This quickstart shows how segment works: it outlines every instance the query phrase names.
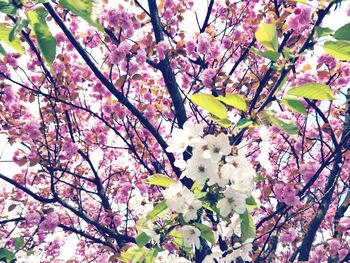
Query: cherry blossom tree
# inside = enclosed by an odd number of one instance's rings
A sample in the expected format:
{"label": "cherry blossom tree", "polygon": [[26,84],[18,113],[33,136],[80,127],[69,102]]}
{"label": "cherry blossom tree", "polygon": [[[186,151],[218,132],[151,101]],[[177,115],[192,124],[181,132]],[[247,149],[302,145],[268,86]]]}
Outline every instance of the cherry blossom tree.
{"label": "cherry blossom tree", "polygon": [[[348,209],[350,202],[350,63],[350,23],[340,20],[337,28],[330,28],[324,20],[340,13],[349,20],[350,9],[344,0],[304,1],[283,0],[265,1],[249,0],[239,1],[219,0],[197,1],[206,7],[204,14],[198,13],[195,1],[175,0],[89,0],[0,0],[0,125],[9,145],[14,149],[13,166],[20,167],[18,174],[8,170],[0,170],[0,260],[7,262],[171,262],[348,262],[350,258],[350,219]],[[75,250],[70,258],[63,257],[67,250]],[[71,238],[75,240],[70,247],[64,246]]]}

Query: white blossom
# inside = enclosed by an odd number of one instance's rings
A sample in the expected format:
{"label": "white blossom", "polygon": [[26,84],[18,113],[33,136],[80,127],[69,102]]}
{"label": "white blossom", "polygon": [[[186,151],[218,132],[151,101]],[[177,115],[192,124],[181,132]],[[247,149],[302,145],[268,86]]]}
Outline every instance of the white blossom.
{"label": "white blossom", "polygon": [[217,251],[219,252],[214,252],[209,255],[205,257],[202,263],[212,263],[217,261],[213,261],[216,259],[217,260],[220,260],[218,259],[222,256],[222,252],[221,252]]}
{"label": "white blossom", "polygon": [[142,231],[148,236],[156,243],[159,245],[160,239],[160,237],[154,230],[146,229]]}
{"label": "white blossom", "polygon": [[253,261],[252,260],[249,254],[252,252],[252,247],[253,249],[252,243],[253,239],[247,239],[244,243],[240,244],[241,243],[235,243],[233,247],[234,247],[234,249],[232,253],[228,255],[227,254],[226,261],[227,263],[230,262],[230,263],[239,257],[241,257],[245,263],[245,261],[251,261]]}
{"label": "white blossom", "polygon": [[[220,235],[226,238],[230,237],[234,234],[238,236],[241,236],[241,220],[239,215],[234,213],[228,222],[222,221],[220,222],[218,226],[218,230]],[[227,223],[230,222],[229,224]]]}
{"label": "white blossom", "polygon": [[183,212],[183,216],[185,221],[188,222],[191,220],[195,220],[198,218],[197,211],[202,207],[202,203],[200,200],[196,200],[193,195],[193,198],[190,198],[186,200],[185,205]]}
{"label": "white blossom", "polygon": [[188,247],[192,247],[193,243],[198,250],[200,246],[200,240],[199,238],[201,233],[200,230],[194,227],[189,225],[186,225],[182,227],[180,231],[182,233],[184,242],[184,246]]}
{"label": "white blossom", "polygon": [[183,171],[184,170],[186,169],[188,164],[187,163],[187,162],[182,159],[179,159],[175,161],[174,164],[175,166],[179,168],[179,169]]}
{"label": "white blossom", "polygon": [[172,209],[181,214],[185,207],[185,202],[190,199],[193,198],[193,193],[188,189],[184,186],[183,187],[182,183],[179,181],[172,184],[166,189],[162,192],[163,195],[166,201],[167,205],[169,209]]}
{"label": "white blossom", "polygon": [[259,143],[260,153],[257,159],[260,163],[263,168],[270,173],[273,171],[273,168],[271,163],[269,159],[270,145],[268,138],[269,140],[269,135],[268,130],[266,126],[262,125],[260,129],[259,130],[259,134],[262,141]]}
{"label": "white blossom", "polygon": [[16,255],[16,262],[21,263],[27,263],[28,261],[28,256],[26,252],[22,250],[21,250],[17,252]]}
{"label": "white blossom", "polygon": [[193,180],[199,184],[200,185],[204,185],[204,184],[210,177],[215,176],[215,175],[218,171],[218,167],[217,163],[212,162],[209,160],[202,158],[201,156],[195,155],[188,161],[188,165],[186,169],[182,174],[182,178],[183,177],[185,176]]}
{"label": "white blossom", "polygon": [[208,183],[206,183],[210,186],[216,184],[217,184],[221,187],[226,187],[224,186],[228,185],[230,177],[232,177],[232,175],[234,172],[235,167],[231,164],[225,164],[220,168],[220,172],[213,174],[214,175],[210,177]]}
{"label": "white blossom", "polygon": [[226,162],[234,166],[234,170],[231,165],[230,168],[232,169],[227,169],[226,172],[231,173],[231,175],[227,175],[230,179],[233,188],[238,190],[239,191],[248,195],[251,193],[254,187],[254,177],[256,173],[255,170],[251,164],[245,157],[242,153],[243,152],[239,152],[238,156],[229,156],[225,158]]}
{"label": "white blossom", "polygon": [[102,14],[103,5],[101,0],[93,0],[92,3],[92,9],[91,18],[92,20],[96,20],[98,21]]}
{"label": "white blossom", "polygon": [[130,209],[133,210],[138,210],[145,198],[142,196],[140,191],[136,186],[136,188],[132,190],[132,193],[128,203]]}
{"label": "white blossom", "polygon": [[194,151],[194,155],[198,154],[198,152],[201,152],[202,157],[206,159],[210,159],[215,162],[219,161],[222,157],[227,155],[231,153],[231,145],[230,145],[228,136],[223,133],[220,133],[220,134],[216,136],[212,135],[208,135],[204,137],[204,139],[198,142]]}
{"label": "white blossom", "polygon": [[157,263],[190,263],[192,262],[182,257],[177,256],[179,255],[169,254],[169,252],[167,251],[161,251],[163,252],[159,252],[156,257],[154,262]]}
{"label": "white blossom", "polygon": [[217,204],[217,206],[220,210],[220,214],[225,217],[229,215],[233,211],[240,214],[244,213],[246,208],[246,204],[245,200],[247,199],[247,195],[231,187],[228,187],[224,193],[224,198],[220,199]]}
{"label": "white blossom", "polygon": [[167,149],[166,150],[167,152],[178,153],[183,153],[189,145],[190,146],[192,147],[201,140],[199,136],[203,133],[203,126],[199,124],[192,123],[191,121],[186,121],[184,125],[183,124],[183,129],[174,129],[172,133],[172,137],[167,141],[168,145]]}
{"label": "white blossom", "polygon": [[0,248],[1,248],[5,247],[7,240],[5,239],[1,239],[0,237]]}

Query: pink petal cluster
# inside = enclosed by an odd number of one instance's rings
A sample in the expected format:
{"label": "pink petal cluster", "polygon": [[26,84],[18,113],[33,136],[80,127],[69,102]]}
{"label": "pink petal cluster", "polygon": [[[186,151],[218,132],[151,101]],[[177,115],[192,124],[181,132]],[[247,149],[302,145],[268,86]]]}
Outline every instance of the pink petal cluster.
{"label": "pink petal cluster", "polygon": [[322,54],[318,59],[318,64],[323,64],[327,65],[332,71],[336,66],[336,61],[333,57],[328,54]]}
{"label": "pink petal cluster", "polygon": [[34,120],[29,120],[24,126],[24,130],[29,137],[33,140],[34,140],[38,139],[41,135],[40,127],[41,127],[39,123]]}
{"label": "pink petal cluster", "polygon": [[161,41],[160,41],[157,46],[158,48],[158,52],[159,58],[160,60],[164,60],[165,58],[165,56],[169,48],[169,43],[165,40]]}
{"label": "pink petal cluster", "polygon": [[44,231],[54,231],[57,226],[59,223],[59,218],[57,214],[58,213],[52,212],[50,213],[49,213],[40,225],[40,229]]}
{"label": "pink petal cluster", "polygon": [[205,87],[210,88],[210,89],[214,87],[214,81],[213,79],[216,75],[217,74],[215,70],[211,68],[207,68],[209,69],[206,69],[202,72],[201,79]]}
{"label": "pink petal cluster", "polygon": [[294,13],[290,15],[287,19],[286,23],[287,23],[289,29],[292,29],[295,33],[300,34],[302,33],[310,27],[311,17],[312,13],[311,12],[311,8],[307,6],[303,5],[294,9]]}
{"label": "pink petal cluster", "polygon": [[122,41],[119,46],[112,52],[111,60],[113,64],[117,65],[124,60],[129,53],[130,51],[131,45],[129,42],[125,41]]}
{"label": "pink petal cluster", "polygon": [[274,188],[277,199],[282,202],[289,206],[298,206],[300,205],[300,201],[298,196],[297,195],[297,190],[293,184],[287,184],[278,183]]}
{"label": "pink petal cluster", "polygon": [[305,163],[300,165],[300,172],[304,180],[307,182],[314,176],[317,171],[319,167],[320,166],[316,163],[311,163]]}
{"label": "pink petal cluster", "polygon": [[292,242],[296,239],[297,235],[297,233],[295,229],[294,228],[290,228],[285,231],[284,231],[280,237],[280,242],[284,245],[290,244]]}
{"label": "pink petal cluster", "polygon": [[198,39],[198,52],[203,55],[207,54],[211,47],[211,40],[210,36],[206,33],[204,33],[200,35]]}
{"label": "pink petal cluster", "polygon": [[37,212],[36,211],[28,213],[25,217],[26,223],[31,226],[39,225],[39,224],[41,220],[41,215]]}

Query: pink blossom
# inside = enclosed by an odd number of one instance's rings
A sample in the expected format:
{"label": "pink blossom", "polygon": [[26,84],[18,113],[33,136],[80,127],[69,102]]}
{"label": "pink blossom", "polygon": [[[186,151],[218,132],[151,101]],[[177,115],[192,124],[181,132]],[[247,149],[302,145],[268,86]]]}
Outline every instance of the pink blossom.
{"label": "pink blossom", "polygon": [[136,29],[140,28],[140,24],[137,20],[133,19],[132,20],[132,15],[127,12],[122,8],[119,8],[119,10],[110,10],[103,14],[102,19],[102,20],[107,21],[108,24],[112,27],[118,28],[119,27],[123,29],[121,33],[121,39],[125,40],[126,39],[132,37]]}
{"label": "pink blossom", "polygon": [[297,191],[293,185],[291,184],[287,184],[285,185],[281,183],[277,183],[275,187],[275,192],[277,199],[289,206],[298,206],[300,205],[300,201],[298,196],[297,195]]}
{"label": "pink blossom", "polygon": [[64,33],[60,32],[61,33],[57,33],[55,37],[57,42],[57,45],[59,45],[66,40],[66,37]]}
{"label": "pink blossom", "polygon": [[53,64],[53,66],[57,73],[63,73],[65,69],[65,65],[61,62],[57,60],[55,60]]}
{"label": "pink blossom", "polygon": [[39,224],[41,220],[41,216],[38,212],[34,211],[35,212],[28,213],[25,217],[26,223],[29,225],[37,225]]}
{"label": "pink blossom", "polygon": [[286,22],[290,30],[291,28],[295,33],[300,34],[310,27],[312,13],[311,12],[311,8],[305,5],[303,5],[303,6],[295,8],[293,14],[292,14],[288,17]]}
{"label": "pink blossom", "polygon": [[140,48],[138,51],[136,57],[135,55],[136,62],[140,65],[144,64],[146,61],[146,52],[144,48]]}
{"label": "pink blossom", "polygon": [[109,259],[110,256],[106,253],[104,253],[99,256],[98,257],[96,260],[96,262],[103,263],[108,263],[110,262]]}
{"label": "pink blossom", "polygon": [[305,163],[300,165],[300,172],[303,177],[303,179],[307,182],[314,176],[317,171],[319,167],[320,166],[316,163]]}
{"label": "pink blossom", "polygon": [[296,239],[297,233],[295,229],[293,228],[289,228],[288,230],[284,231],[280,237],[280,240],[282,244],[286,245],[292,242]]}
{"label": "pink blossom", "polygon": [[167,41],[166,40],[162,40],[164,41],[159,42],[157,46],[158,46],[158,52],[159,58],[160,60],[164,60],[165,59],[165,55],[169,48],[169,45]]}
{"label": "pink blossom", "polygon": [[342,248],[344,249],[340,249],[338,252],[339,260],[342,261],[347,255],[349,251],[347,248]]}
{"label": "pink blossom", "polygon": [[336,61],[333,57],[328,54],[323,54],[319,57],[318,62],[320,64],[326,64],[331,70],[335,68],[336,66]]}
{"label": "pink blossom", "polygon": [[24,129],[25,131],[31,139],[35,140],[39,138],[41,134],[40,127],[41,127],[39,123],[33,120],[31,120],[25,124]]}
{"label": "pink blossom", "polygon": [[198,52],[201,54],[207,54],[207,53],[210,49],[210,42],[211,38],[210,37],[207,33],[204,33],[199,36],[198,45]]}
{"label": "pink blossom", "polygon": [[339,222],[339,226],[340,226],[345,229],[350,229],[350,217],[344,217],[340,218]]}
{"label": "pink blossom", "polygon": [[41,230],[46,231],[54,231],[57,226],[59,223],[59,219],[58,215],[54,212],[50,212],[46,217],[42,223],[41,221],[40,228]]}
{"label": "pink blossom", "polygon": [[214,80],[213,79],[216,75],[216,71],[214,69],[208,68],[203,71],[201,77],[203,83],[205,87],[209,88],[213,88],[214,84]]}
{"label": "pink blossom", "polygon": [[341,246],[340,241],[336,239],[333,239],[327,242],[329,246],[329,251],[330,255],[334,256],[335,255],[336,255]]}
{"label": "pink blossom", "polygon": [[186,40],[185,46],[187,50],[187,52],[190,56],[195,57],[199,56],[198,55],[198,53],[196,51],[196,43],[192,40],[188,40],[187,42]]}
{"label": "pink blossom", "polygon": [[120,226],[122,223],[122,218],[119,214],[115,214],[113,217],[113,220],[116,227]]}
{"label": "pink blossom", "polygon": [[15,69],[18,67],[17,60],[14,55],[15,54],[10,53],[9,52],[6,56],[7,63]]}
{"label": "pink blossom", "polygon": [[223,46],[225,49],[229,49],[231,47],[232,43],[232,41],[230,37],[229,36],[225,36],[223,39],[223,43],[222,41]]}
{"label": "pink blossom", "polygon": [[71,159],[73,156],[78,150],[78,146],[71,141],[72,140],[68,140],[64,142],[62,146],[62,150],[65,151],[66,155],[64,156],[65,158],[63,159]]}
{"label": "pink blossom", "polygon": [[123,41],[112,53],[112,55],[111,59],[113,64],[117,65],[126,58],[127,55],[129,54],[131,46],[127,41]]}

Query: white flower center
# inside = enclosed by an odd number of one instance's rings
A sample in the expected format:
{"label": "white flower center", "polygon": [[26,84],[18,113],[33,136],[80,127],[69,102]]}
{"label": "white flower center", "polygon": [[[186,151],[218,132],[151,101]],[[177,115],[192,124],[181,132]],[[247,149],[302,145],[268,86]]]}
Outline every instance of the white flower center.
{"label": "white flower center", "polygon": [[200,173],[204,173],[205,171],[205,167],[201,165],[199,166],[198,167],[198,172]]}

